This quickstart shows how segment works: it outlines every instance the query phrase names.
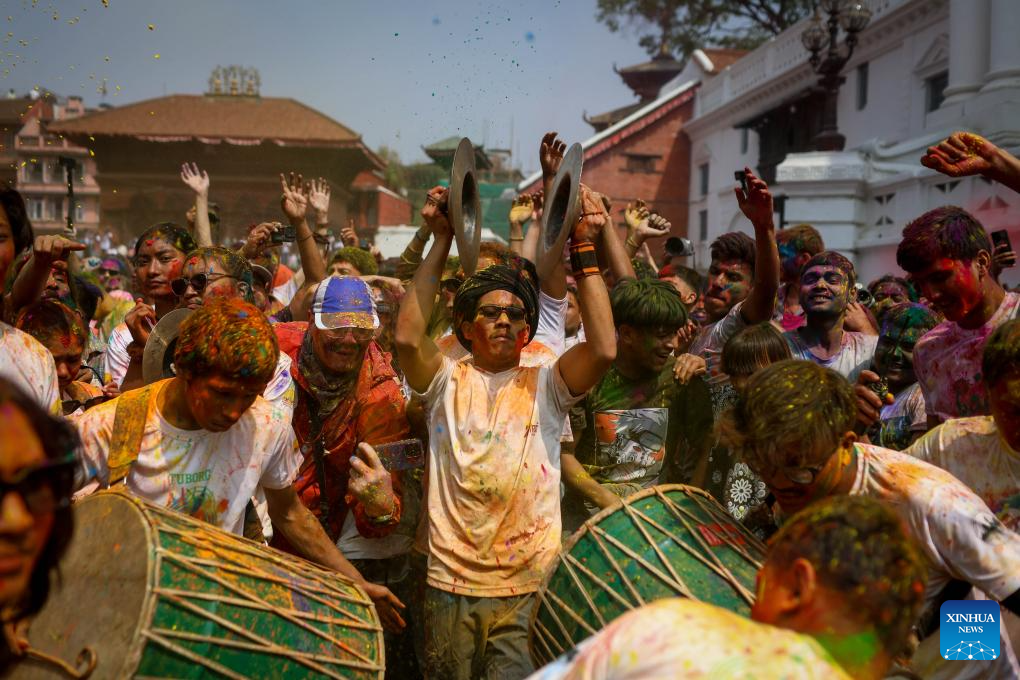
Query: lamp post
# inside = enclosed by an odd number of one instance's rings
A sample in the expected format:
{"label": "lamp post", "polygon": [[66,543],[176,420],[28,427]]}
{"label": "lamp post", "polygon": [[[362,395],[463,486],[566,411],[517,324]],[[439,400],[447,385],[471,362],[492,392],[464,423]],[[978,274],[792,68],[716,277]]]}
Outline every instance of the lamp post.
{"label": "lamp post", "polygon": [[[846,80],[839,74],[852,56],[859,32],[865,28],[871,17],[871,12],[864,3],[850,0],[821,0],[809,25],[801,35],[802,43],[811,54],[810,63],[814,71],[820,76],[819,83],[824,93],[822,128],[814,140],[815,149],[819,151],[842,151],[845,144],[845,137],[839,133],[837,123],[837,100],[840,85]],[[840,50],[838,41],[840,28],[846,33],[846,50]],[[829,15],[824,23],[819,12],[819,8]]]}

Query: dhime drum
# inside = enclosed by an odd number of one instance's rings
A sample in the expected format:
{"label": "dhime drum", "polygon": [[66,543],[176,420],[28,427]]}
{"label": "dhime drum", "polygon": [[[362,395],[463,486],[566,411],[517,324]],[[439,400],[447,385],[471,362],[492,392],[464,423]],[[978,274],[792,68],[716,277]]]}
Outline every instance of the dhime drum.
{"label": "dhime drum", "polygon": [[663,485],[646,489],[625,499],[622,506],[606,509],[587,521],[569,540],[550,569],[538,595],[530,626],[530,650],[536,665],[543,665],[562,655],[624,613],[658,599],[681,596],[699,600],[748,616],[754,600],[754,582],[765,556],[765,545],[735,520],[704,490],[681,485]]}
{"label": "dhime drum", "polygon": [[95,667],[89,678],[319,678],[383,678],[384,670],[383,632],[372,603],[364,591],[334,573],[175,512],[152,506],[116,490],[88,497],[74,507],[74,537],[61,567],[62,582],[55,582],[44,609],[32,620],[28,636],[35,655],[16,667],[15,678],[67,677],[53,665],[36,660],[40,653],[74,665],[94,657]]}

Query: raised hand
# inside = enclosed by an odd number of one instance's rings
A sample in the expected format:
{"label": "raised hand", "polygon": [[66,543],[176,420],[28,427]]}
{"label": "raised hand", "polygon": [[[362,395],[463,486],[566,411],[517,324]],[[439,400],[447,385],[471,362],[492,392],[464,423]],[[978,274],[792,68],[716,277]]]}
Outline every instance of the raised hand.
{"label": "raised hand", "polygon": [[395,500],[390,473],[386,470],[375,450],[368,443],[360,443],[350,461],[351,466],[348,490],[363,506],[368,517],[380,517],[392,514],[395,508]]}
{"label": "raised hand", "polygon": [[516,197],[513,202],[509,215],[509,221],[513,224],[522,225],[531,219],[534,212],[534,208],[532,196],[528,194],[523,194]]}
{"label": "raised hand", "polygon": [[935,146],[929,147],[926,154],[921,159],[922,165],[951,177],[958,177],[984,174],[995,170],[999,158],[998,147],[977,134],[965,132],[956,132]]}
{"label": "raised hand", "polygon": [[291,172],[287,178],[281,173],[280,177],[282,194],[281,201],[281,206],[284,213],[290,221],[296,222],[304,219],[308,205],[308,197],[302,175]]}
{"label": "raised hand", "polygon": [[448,199],[448,190],[440,186],[436,186],[428,192],[423,206],[420,213],[426,224],[437,239],[441,236],[453,237],[453,230],[446,212],[446,207]]}
{"label": "raised hand", "polygon": [[577,224],[575,225],[571,234],[572,243],[577,243],[595,240],[609,221],[602,195],[581,183],[580,190],[580,199],[582,211]]}
{"label": "raised hand", "polygon": [[308,197],[309,205],[320,215],[324,215],[328,213],[331,189],[328,183],[325,179],[320,177],[312,180],[309,186]]}
{"label": "raised hand", "polygon": [[741,187],[735,187],[735,192],[738,204],[741,210],[751,223],[757,227],[771,225],[774,219],[773,198],[766,183],[755,175],[749,168],[745,167],[744,171],[746,180],[747,194],[742,191]]}
{"label": "raised hand", "polygon": [[195,163],[184,163],[181,167],[181,179],[196,195],[207,196],[210,184],[209,176],[205,171],[201,171]]}
{"label": "raised hand", "polygon": [[134,342],[144,346],[148,339],[151,331],[155,324],[157,319],[154,307],[146,304],[142,298],[137,297],[135,307],[126,314],[124,321],[131,335]]}
{"label": "raised hand", "polygon": [[879,420],[882,408],[894,402],[894,397],[888,393],[884,401],[869,385],[881,382],[881,377],[875,372],[868,370],[862,370],[854,387],[854,391],[857,403],[857,421],[865,430]]}
{"label": "raised hand", "polygon": [[642,199],[638,199],[626,206],[624,216],[628,229],[632,230],[636,230],[641,223],[647,221],[650,212]]}
{"label": "raised hand", "polygon": [[272,244],[272,234],[283,227],[279,222],[264,222],[251,229],[242,250],[242,255],[249,259],[257,258],[262,255],[265,249],[280,244]]}
{"label": "raised hand", "polygon": [[357,247],[359,243],[359,239],[354,226],[355,223],[353,218],[349,218],[347,225],[341,228],[340,233],[341,242],[343,243],[344,247]]}
{"label": "raised hand", "polygon": [[85,250],[87,245],[56,235],[45,235],[36,237],[33,246],[32,258],[42,266],[50,266],[54,261],[66,260],[72,252]]}
{"label": "raised hand", "polygon": [[1015,251],[1011,248],[1010,244],[1003,242],[994,246],[993,251],[993,270],[1001,271],[1002,269],[1014,267],[1017,262],[1017,256]]}
{"label": "raised hand", "polygon": [[558,170],[562,162],[566,149],[566,144],[558,139],[556,132],[549,132],[544,135],[540,145],[540,161],[543,174],[543,179],[547,181],[551,180]]}

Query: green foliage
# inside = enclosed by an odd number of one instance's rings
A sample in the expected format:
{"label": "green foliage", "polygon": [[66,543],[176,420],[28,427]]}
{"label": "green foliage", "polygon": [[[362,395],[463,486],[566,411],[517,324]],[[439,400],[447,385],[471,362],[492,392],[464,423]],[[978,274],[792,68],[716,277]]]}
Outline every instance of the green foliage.
{"label": "green foliage", "polygon": [[598,0],[596,17],[614,33],[626,27],[635,29],[639,37],[639,44],[651,55],[668,52],[685,61],[695,49],[713,47],[751,49],[788,28],[809,13],[813,6],[813,0]]}

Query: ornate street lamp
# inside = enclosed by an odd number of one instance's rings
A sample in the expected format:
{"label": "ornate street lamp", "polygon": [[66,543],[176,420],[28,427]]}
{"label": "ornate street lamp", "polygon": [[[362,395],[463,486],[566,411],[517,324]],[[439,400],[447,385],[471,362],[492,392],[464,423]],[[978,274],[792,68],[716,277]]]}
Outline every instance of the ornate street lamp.
{"label": "ornate street lamp", "polygon": [[[821,130],[814,140],[816,151],[842,151],[845,144],[845,137],[838,132],[837,119],[837,100],[840,85],[846,80],[839,74],[852,56],[859,32],[867,26],[871,17],[871,12],[864,3],[850,0],[821,0],[810,23],[801,35],[802,43],[811,54],[810,63],[814,71],[820,76],[819,83],[825,95]],[[839,50],[839,40],[840,27],[846,33],[846,50]],[[824,23],[819,13],[819,8],[829,15]]]}

